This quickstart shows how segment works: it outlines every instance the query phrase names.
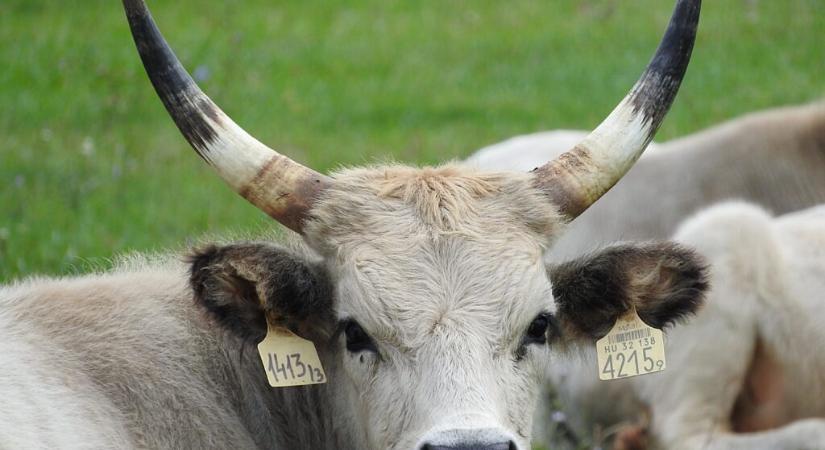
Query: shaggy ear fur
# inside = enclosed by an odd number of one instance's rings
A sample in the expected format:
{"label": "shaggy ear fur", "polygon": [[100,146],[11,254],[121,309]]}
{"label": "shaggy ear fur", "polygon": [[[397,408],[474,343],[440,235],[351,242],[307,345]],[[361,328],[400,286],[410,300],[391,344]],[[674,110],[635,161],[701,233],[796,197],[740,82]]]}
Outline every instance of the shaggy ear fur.
{"label": "shaggy ear fur", "polygon": [[708,287],[706,266],[702,258],[691,250],[671,242],[650,242],[637,244],[619,244],[590,255],[550,268],[553,294],[558,307],[558,317],[564,328],[574,336],[593,338],[599,338],[605,335],[618,317],[634,306],[643,321],[653,327],[662,328],[696,311],[704,301],[704,293]]}
{"label": "shaggy ear fur", "polygon": [[191,266],[190,282],[195,294],[195,299],[222,327],[246,340],[257,342],[263,339],[267,330],[265,317],[269,317],[273,323],[287,327],[302,336],[310,339],[317,338],[322,324],[331,323],[332,311],[332,290],[327,276],[322,268],[297,257],[285,249],[265,244],[248,243],[223,246],[209,246],[195,251],[189,259]]}

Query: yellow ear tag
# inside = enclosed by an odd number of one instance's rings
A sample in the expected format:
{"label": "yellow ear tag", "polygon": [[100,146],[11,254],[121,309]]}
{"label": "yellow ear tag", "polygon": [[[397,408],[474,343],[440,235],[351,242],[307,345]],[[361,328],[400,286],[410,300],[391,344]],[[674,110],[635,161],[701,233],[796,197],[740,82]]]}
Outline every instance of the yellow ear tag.
{"label": "yellow ear tag", "polygon": [[326,377],[313,342],[299,337],[287,329],[268,326],[267,336],[258,345],[258,349],[269,384],[273,387],[284,387],[326,383]]}
{"label": "yellow ear tag", "polygon": [[642,321],[634,308],[618,319],[609,333],[596,342],[599,376],[599,380],[611,380],[659,372],[665,370],[666,365],[663,335],[662,331],[649,326]]}

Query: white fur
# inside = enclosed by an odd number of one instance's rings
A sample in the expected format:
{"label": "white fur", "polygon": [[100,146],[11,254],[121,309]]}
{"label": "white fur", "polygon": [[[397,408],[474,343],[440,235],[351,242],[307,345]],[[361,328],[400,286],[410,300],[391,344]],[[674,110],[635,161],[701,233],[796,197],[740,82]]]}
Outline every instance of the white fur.
{"label": "white fur", "polygon": [[[677,234],[677,239],[696,248],[708,258],[712,268],[712,292],[705,307],[690,324],[673,330],[668,341],[668,364],[673,370],[638,379],[633,383],[642,400],[650,406],[653,418],[652,430],[661,447],[671,449],[822,449],[825,445],[825,419],[810,419],[825,416],[825,356],[820,350],[825,347],[825,331],[822,327],[822,309],[825,303],[825,206],[776,219],[754,206],[733,203],[714,207],[686,222]],[[783,373],[783,403],[790,425],[757,433],[731,433],[729,421],[734,402],[741,391],[758,340],[775,361]]]}
{"label": "white fur", "polygon": [[450,165],[419,170],[402,167],[355,169],[343,172],[313,211],[314,220],[306,225],[309,244],[336,263],[332,266],[337,281],[340,318],[355,318],[376,342],[382,359],[379,364],[373,355],[344,356],[343,368],[348,380],[340,385],[346,403],[357,407],[358,428],[366,430],[370,448],[409,449],[430,439],[443,439],[458,430],[472,430],[505,437],[500,442],[515,441],[523,450],[529,447],[532,414],[549,354],[544,348],[531,348],[522,362],[513,359],[527,326],[540,312],[555,310],[542,256],[549,239],[559,234],[562,221],[525,174],[479,173]]}

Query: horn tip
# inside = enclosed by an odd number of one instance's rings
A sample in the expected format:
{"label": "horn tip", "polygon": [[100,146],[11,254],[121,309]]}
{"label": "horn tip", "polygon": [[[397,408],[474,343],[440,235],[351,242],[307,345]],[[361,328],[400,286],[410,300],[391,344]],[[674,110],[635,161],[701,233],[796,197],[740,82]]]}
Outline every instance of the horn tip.
{"label": "horn tip", "polygon": [[701,0],[679,0],[676,4],[666,31],[657,50],[639,81],[633,89],[628,99],[635,113],[641,112],[655,131],[663,120],[680,86],[690,61],[697,31],[701,6]]}

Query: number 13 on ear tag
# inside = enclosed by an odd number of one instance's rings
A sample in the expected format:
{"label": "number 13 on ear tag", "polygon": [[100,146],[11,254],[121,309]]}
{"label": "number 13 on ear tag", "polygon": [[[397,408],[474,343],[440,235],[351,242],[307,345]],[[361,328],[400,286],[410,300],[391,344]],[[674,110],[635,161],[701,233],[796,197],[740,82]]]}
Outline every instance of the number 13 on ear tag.
{"label": "number 13 on ear tag", "polygon": [[658,372],[665,370],[666,364],[663,338],[663,334],[661,330],[651,327],[644,323],[634,309],[618,319],[609,333],[596,342],[599,376],[599,380],[611,380]]}
{"label": "number 13 on ear tag", "polygon": [[285,329],[269,327],[266,337],[258,345],[258,349],[269,384],[273,387],[282,387],[326,383],[326,377],[315,347],[311,341],[302,338]]}

